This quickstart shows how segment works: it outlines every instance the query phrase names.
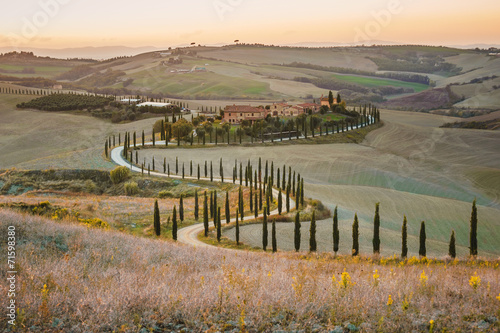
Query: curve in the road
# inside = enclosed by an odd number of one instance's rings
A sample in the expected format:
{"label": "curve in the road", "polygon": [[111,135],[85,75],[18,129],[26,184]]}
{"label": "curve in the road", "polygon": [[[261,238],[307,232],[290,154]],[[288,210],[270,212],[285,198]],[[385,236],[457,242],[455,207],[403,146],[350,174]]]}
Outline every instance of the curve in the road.
{"label": "curve in the road", "polygon": [[[177,236],[179,242],[199,247],[216,247],[201,241],[196,237],[200,232],[204,231],[204,227],[203,223],[199,223],[183,228],[179,229]],[[124,147],[122,145],[111,150],[110,156],[112,161],[118,165],[127,167],[134,172],[142,172],[142,169],[136,166],[124,159],[123,154]],[[183,176],[173,175],[168,175],[154,171],[149,173],[151,175],[160,177],[164,177],[181,179]],[[274,197],[278,198],[279,191],[273,188],[272,191]],[[295,208],[295,201],[290,198],[290,207],[291,209]],[[242,220],[250,220],[255,219],[255,216],[245,216]],[[276,209],[270,212],[270,215],[274,215],[278,214],[278,210]],[[198,179],[197,177],[185,176],[184,179]],[[221,181],[221,177],[213,177],[214,181]],[[158,141],[158,145],[165,144],[165,141]],[[283,195],[282,200],[282,204],[285,205],[285,198]],[[200,177],[200,179],[206,180],[210,180],[210,178]],[[232,218],[229,222],[235,222],[237,218]],[[224,177],[224,180],[232,181],[232,178],[230,179]],[[152,145],[152,142],[148,142],[144,145]],[[262,217],[262,213],[257,216]]]}

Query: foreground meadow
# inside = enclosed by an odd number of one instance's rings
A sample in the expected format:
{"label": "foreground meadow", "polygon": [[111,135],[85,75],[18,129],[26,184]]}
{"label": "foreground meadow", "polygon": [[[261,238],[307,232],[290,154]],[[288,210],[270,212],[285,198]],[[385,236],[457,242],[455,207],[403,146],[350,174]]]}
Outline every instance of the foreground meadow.
{"label": "foreground meadow", "polygon": [[[432,263],[414,259],[401,263],[397,260],[352,259],[348,257],[332,258],[325,255],[317,257],[302,253],[267,254],[210,248],[199,249],[165,240],[152,240],[108,230],[93,229],[63,221],[56,222],[40,217],[0,209],[0,232],[6,236],[8,225],[16,228],[17,253],[16,262],[18,285],[16,300],[18,308],[17,326],[20,331],[63,332],[93,332],[231,331],[267,332],[281,330],[332,331],[394,332],[463,331],[495,331],[499,329],[500,309],[500,278],[498,261]],[[2,294],[7,294],[7,285],[3,281],[0,287]],[[10,331],[7,322],[2,320],[2,330]],[[0,303],[4,309],[7,305],[7,299],[2,297]]]}

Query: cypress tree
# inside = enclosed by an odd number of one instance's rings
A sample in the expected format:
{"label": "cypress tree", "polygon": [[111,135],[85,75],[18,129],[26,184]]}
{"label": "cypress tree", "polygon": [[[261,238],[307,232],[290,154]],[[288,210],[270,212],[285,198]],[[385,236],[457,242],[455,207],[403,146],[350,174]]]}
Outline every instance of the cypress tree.
{"label": "cypress tree", "polygon": [[198,220],[199,215],[198,198],[198,189],[196,189],[195,192],[195,197],[194,210],[194,214],[195,220]]}
{"label": "cypress tree", "polygon": [[281,215],[282,209],[282,194],[281,190],[279,190],[278,199],[278,214]]}
{"label": "cypress tree", "polygon": [[236,236],[236,244],[239,245],[239,232],[240,232],[239,228],[238,213],[238,208],[236,211],[236,228],[235,232]]}
{"label": "cypress tree", "polygon": [[[163,167],[163,172],[166,173],[166,158],[164,158]],[[136,163],[137,161],[137,154],[136,156]]]}
{"label": "cypress tree", "polygon": [[160,236],[161,231],[160,222],[160,214],[157,200],[155,200],[154,209],[154,228],[156,236]]}
{"label": "cypress tree", "polygon": [[133,139],[133,143],[135,149],[136,147],[136,133],[134,130]]}
{"label": "cypress tree", "polygon": [[176,161],[175,170],[177,176],[178,174],[178,170],[179,172],[178,167],[178,157],[176,157]]}
{"label": "cypress tree", "polygon": [[182,164],[182,179],[184,179],[185,178],[185,174],[184,161]]}
{"label": "cypress tree", "polygon": [[207,198],[207,194],[205,190],[204,194],[204,198],[203,215],[203,221],[204,225],[205,237],[209,236],[208,235],[209,224],[208,221],[208,209]]}
{"label": "cypress tree", "polygon": [[258,168],[258,179],[260,183],[262,180],[262,168],[261,157],[259,157]]}
{"label": "cypress tree", "polygon": [[401,257],[403,258],[407,258],[408,251],[407,240],[407,219],[405,215],[404,218],[402,229],[402,250]]}
{"label": "cypress tree", "polygon": [[280,168],[277,168],[277,181],[276,183],[278,188],[282,187],[281,186],[280,170]]}
{"label": "cypress tree", "polygon": [[226,192],[225,210],[226,222],[226,224],[229,224],[230,222],[230,214],[229,197],[229,192]]}
{"label": "cypress tree", "polygon": [[215,189],[213,192],[213,208],[214,214],[217,214],[217,210],[218,206],[217,201],[217,192]]}
{"label": "cypress tree", "polygon": [[173,213],[172,222],[173,222],[172,229],[172,237],[175,242],[177,239],[177,218],[176,207],[175,205],[173,209]]}
{"label": "cypress tree", "polygon": [[477,256],[477,225],[478,221],[477,220],[477,216],[476,199],[474,199],[472,207],[472,209],[470,221],[470,248],[469,246],[471,256]]}
{"label": "cypress tree", "polygon": [[152,169],[154,172],[155,168],[155,160],[153,155],[152,160]]}
{"label": "cypress tree", "polygon": [[152,133],[152,137],[153,147],[155,146],[155,131],[153,127]]}
{"label": "cypress tree", "polygon": [[425,222],[423,221],[422,220],[421,224],[419,242],[419,255],[422,257],[426,257],[426,239]]}
{"label": "cypress tree", "polygon": [[301,230],[300,232],[301,225],[300,221],[299,212],[296,212],[295,218],[294,229],[294,244],[295,250],[297,253],[300,249],[301,237]]}
{"label": "cypress tree", "polygon": [[204,177],[207,178],[208,174],[208,170],[207,172],[208,168],[207,166],[207,162],[205,159],[204,170]]}
{"label": "cypress tree", "polygon": [[243,221],[244,217],[244,208],[243,195],[241,185],[239,188],[239,204],[238,206],[240,213],[241,220]]}
{"label": "cypress tree", "polygon": [[197,178],[199,181],[200,177],[200,166],[198,163],[197,168]]}
{"label": "cypress tree", "polygon": [[213,197],[213,193],[211,190],[210,195],[210,207],[209,205],[210,213],[210,218],[213,218],[214,216],[214,212]]}
{"label": "cypress tree", "polygon": [[145,144],[145,134],[143,129],[142,134],[142,145],[144,148]]}
{"label": "cypress tree", "polygon": [[259,194],[255,193],[254,210],[254,215],[256,219],[258,216],[258,195]]}
{"label": "cypress tree", "polygon": [[272,160],[271,165],[270,180],[270,182],[271,188],[274,184],[274,163]]}
{"label": "cypress tree", "polygon": [[266,160],[265,168],[264,179],[264,184],[266,184],[268,180],[268,161]]}
{"label": "cypress tree", "polygon": [[276,219],[273,219],[272,226],[272,252],[275,253],[277,252],[277,247],[276,230]]}
{"label": "cypress tree", "polygon": [[106,139],[105,146],[105,155],[107,159],[108,157],[108,142]]}
{"label": "cypress tree", "polygon": [[296,188],[295,183],[296,179],[295,170],[293,173],[292,182],[292,186],[291,188],[292,192],[292,196],[296,197],[295,196],[295,190]]}
{"label": "cypress tree", "polygon": [[213,182],[213,164],[211,160],[210,167],[210,181]]}
{"label": "cypress tree", "polygon": [[316,235],[316,225],[315,210],[313,210],[312,215],[312,217],[310,227],[310,252],[316,252],[317,248]]}
{"label": "cypress tree", "polygon": [[333,249],[335,256],[336,256],[339,249],[339,236],[338,217],[338,211],[337,213],[338,207],[336,206],[334,211],[333,222]]}
{"label": "cypress tree", "polygon": [[168,163],[167,168],[167,174],[169,178],[170,176],[170,166]]}
{"label": "cypress tree", "polygon": [[456,253],[455,238],[455,233],[453,229],[452,231],[449,244],[449,256],[453,259],[457,258],[456,257]]}
{"label": "cypress tree", "polygon": [[373,246],[373,253],[375,254],[379,254],[380,252],[380,226],[379,207],[379,203],[376,203],[374,221],[374,227],[373,242],[372,240]]}
{"label": "cypress tree", "polygon": [[217,240],[220,244],[221,238],[221,211],[219,206],[216,213],[216,216],[217,236]]}
{"label": "cypress tree", "polygon": [[239,171],[240,187],[243,183],[243,173],[242,168],[242,164],[240,161]]}
{"label": "cypress tree", "polygon": [[259,183],[259,210],[262,210],[263,202],[262,184],[263,183]]}
{"label": "cypress tree", "polygon": [[180,195],[179,212],[179,218],[181,222],[182,223],[184,219],[184,215],[183,198],[183,194]]}
{"label": "cypress tree", "polygon": [[300,186],[301,192],[301,206],[304,207],[304,181],[302,177],[301,182],[301,188]]}
{"label": "cypress tree", "polygon": [[193,164],[191,159],[190,161],[190,177],[192,177],[193,171]]}
{"label": "cypress tree", "polygon": [[263,223],[263,230],[262,241],[263,249],[265,252],[268,244],[268,232],[267,219],[267,215],[266,210],[269,208],[265,207],[264,206]]}
{"label": "cypress tree", "polygon": [[357,214],[355,214],[354,221],[352,227],[352,235],[353,241],[352,252],[352,256],[356,256],[359,255],[359,224]]}

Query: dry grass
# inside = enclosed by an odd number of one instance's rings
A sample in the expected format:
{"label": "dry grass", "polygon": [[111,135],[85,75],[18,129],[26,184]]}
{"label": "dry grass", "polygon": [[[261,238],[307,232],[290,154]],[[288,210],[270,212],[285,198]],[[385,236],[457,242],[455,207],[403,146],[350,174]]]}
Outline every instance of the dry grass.
{"label": "dry grass", "polygon": [[[242,329],[241,322],[250,331],[271,331],[279,329],[316,329],[324,331],[348,321],[366,331],[427,331],[431,319],[435,321],[434,331],[473,331],[479,322],[493,331],[499,328],[487,322],[499,317],[500,301],[495,298],[500,290],[498,262],[453,265],[418,263],[412,265],[376,264],[367,259],[356,261],[346,257],[334,260],[327,257],[316,258],[292,254],[260,254],[245,252],[229,252],[219,249],[198,249],[173,243],[139,238],[110,231],[94,230],[79,226],[53,222],[41,218],[0,210],[0,229],[5,236],[8,225],[15,225],[17,233],[18,306],[25,315],[19,327],[33,327],[45,332],[82,331],[107,331],[136,332],[143,328],[159,331],[168,329],[177,331],[186,326],[194,331]],[[467,283],[475,271],[482,279],[476,291]],[[348,273],[352,283],[345,288],[339,285],[343,271]],[[420,276],[423,269],[428,277],[426,285],[421,285]],[[373,276],[376,269],[380,278],[376,286]],[[1,306],[5,308],[8,300],[2,296]],[[402,308],[405,298],[409,302],[408,309]],[[393,301],[391,306],[386,305],[390,294]],[[7,292],[3,282],[1,293]],[[45,296],[41,291],[46,284]]]}

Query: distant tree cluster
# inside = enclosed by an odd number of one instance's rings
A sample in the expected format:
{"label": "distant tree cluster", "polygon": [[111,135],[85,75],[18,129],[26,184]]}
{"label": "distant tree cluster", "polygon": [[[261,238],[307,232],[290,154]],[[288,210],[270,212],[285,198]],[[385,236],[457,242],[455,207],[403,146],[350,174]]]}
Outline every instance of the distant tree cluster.
{"label": "distant tree cluster", "polygon": [[53,94],[34,99],[28,102],[23,102],[17,105],[18,108],[32,108],[47,111],[65,111],[89,109],[101,108],[110,104],[113,100],[113,98],[99,96],[75,94]]}

